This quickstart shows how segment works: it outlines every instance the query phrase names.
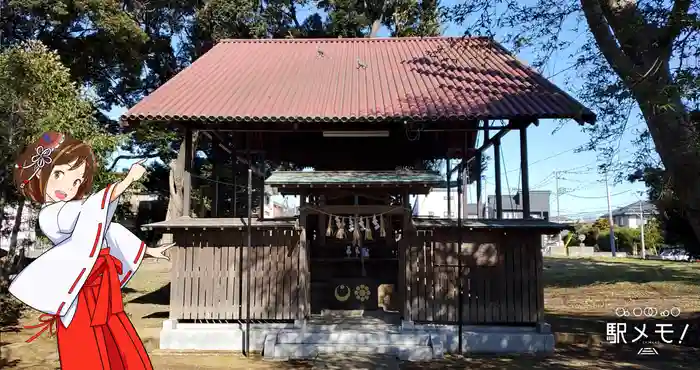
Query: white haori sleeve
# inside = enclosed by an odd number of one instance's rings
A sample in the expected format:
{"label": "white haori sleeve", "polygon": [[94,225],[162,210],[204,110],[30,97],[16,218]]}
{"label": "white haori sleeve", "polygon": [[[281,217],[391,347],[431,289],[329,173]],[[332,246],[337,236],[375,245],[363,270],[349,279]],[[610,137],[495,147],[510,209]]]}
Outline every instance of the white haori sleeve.
{"label": "white haori sleeve", "polygon": [[[105,236],[105,240],[106,246],[110,248],[110,255],[119,259],[122,265],[122,271],[119,275],[119,279],[122,287],[126,285],[131,278],[135,274],[141,263],[145,254],[146,246],[140,239],[129,230],[123,226],[117,223],[110,223]],[[118,206],[121,196],[110,202],[111,193],[108,200],[109,201],[107,216],[111,221]]]}
{"label": "white haori sleeve", "polygon": [[105,236],[105,240],[110,250],[110,254],[120,260],[122,265],[122,271],[119,277],[122,287],[128,283],[140,266],[144,256],[146,248],[145,243],[138,237],[122,225],[116,223],[112,223],[109,228]]}
{"label": "white haori sleeve", "polygon": [[[71,235],[54,246],[21,271],[9,287],[10,293],[25,304],[43,313],[61,316],[65,326],[69,324],[75,309],[73,304],[77,295],[85,282],[96,260],[109,223],[108,213],[109,199],[113,186],[110,186],[88,197],[81,205],[78,213],[72,204],[65,212],[59,212],[59,228],[72,229]],[[71,220],[71,215],[75,215],[76,220]]]}

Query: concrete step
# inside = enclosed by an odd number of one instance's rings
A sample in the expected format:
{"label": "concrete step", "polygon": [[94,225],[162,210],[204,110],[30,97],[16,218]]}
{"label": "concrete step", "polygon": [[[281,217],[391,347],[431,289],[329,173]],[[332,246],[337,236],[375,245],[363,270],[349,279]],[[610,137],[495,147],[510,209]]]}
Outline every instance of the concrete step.
{"label": "concrete step", "polygon": [[354,344],[313,344],[309,343],[303,344],[279,343],[274,346],[273,354],[265,353],[265,358],[267,359],[283,361],[293,359],[307,359],[330,354],[336,356],[360,354],[390,355],[404,361],[428,361],[433,359],[433,350],[431,346],[374,345]]}
{"label": "concrete step", "polygon": [[282,330],[277,335],[277,343],[287,343],[291,344],[310,343],[343,344],[360,344],[383,345],[428,346],[430,342],[430,334],[417,332],[409,333],[403,333],[383,331],[348,330],[336,331]]}
{"label": "concrete step", "polygon": [[400,331],[399,326],[384,323],[364,322],[360,321],[356,322],[321,322],[307,321],[305,325],[306,330],[311,331],[321,331],[344,330],[356,330],[379,331],[389,331],[396,332]]}

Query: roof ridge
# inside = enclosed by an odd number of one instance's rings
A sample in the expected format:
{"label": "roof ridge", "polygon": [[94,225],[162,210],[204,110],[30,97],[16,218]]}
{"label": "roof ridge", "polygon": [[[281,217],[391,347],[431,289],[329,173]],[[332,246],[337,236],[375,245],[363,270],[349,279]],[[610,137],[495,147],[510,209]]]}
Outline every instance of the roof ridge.
{"label": "roof ridge", "polygon": [[458,36],[431,36],[429,37],[391,37],[361,38],[299,38],[277,39],[222,39],[217,43],[349,43],[353,42],[357,43],[380,42],[401,42],[412,41],[451,40],[482,41],[492,41],[492,39],[486,36],[472,36],[468,37]]}

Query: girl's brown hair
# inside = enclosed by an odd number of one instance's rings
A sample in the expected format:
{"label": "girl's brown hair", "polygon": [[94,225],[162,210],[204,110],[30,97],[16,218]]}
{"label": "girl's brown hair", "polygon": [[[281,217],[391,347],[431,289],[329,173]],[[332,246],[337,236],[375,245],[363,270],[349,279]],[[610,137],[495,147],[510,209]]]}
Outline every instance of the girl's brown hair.
{"label": "girl's brown hair", "polygon": [[[37,141],[27,146],[16,159],[14,173],[14,182],[20,192],[29,199],[37,203],[44,203],[46,185],[54,166],[59,165],[72,164],[71,169],[77,168],[84,163],[85,167],[84,177],[81,185],[76,194],[76,199],[83,198],[92,187],[93,179],[96,167],[96,161],[90,146],[65,134],[53,132],[46,132]],[[38,167],[37,160],[43,152],[51,161],[45,161],[43,166]]]}

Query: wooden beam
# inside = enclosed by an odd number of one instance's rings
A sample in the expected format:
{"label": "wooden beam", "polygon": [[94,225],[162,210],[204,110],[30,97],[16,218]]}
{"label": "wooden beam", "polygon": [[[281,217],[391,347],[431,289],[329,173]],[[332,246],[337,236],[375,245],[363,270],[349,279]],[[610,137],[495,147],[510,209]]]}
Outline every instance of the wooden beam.
{"label": "wooden beam", "polygon": [[[236,153],[241,152],[241,151],[238,151],[227,143],[219,133],[215,131],[203,131],[202,133],[207,136],[210,140],[214,141],[214,137],[219,141],[218,146],[234,158],[239,162],[244,164],[249,165],[255,175],[265,178],[264,172],[254,166],[245,158]],[[242,153],[247,153],[243,150]]]}
{"label": "wooden beam", "polygon": [[405,207],[398,206],[378,205],[336,205],[314,206],[303,204],[299,207],[309,213],[323,213],[337,215],[367,215],[390,214],[401,214],[407,211]]}
{"label": "wooden beam", "polygon": [[[473,155],[467,157],[466,161],[473,160],[479,152],[483,152],[488,149],[494,144],[496,140],[500,140],[506,134],[510,131],[512,127],[508,125],[509,126],[500,130],[492,137],[487,138],[481,146],[477,149],[476,153],[472,154]],[[453,172],[464,169],[463,168],[466,160],[462,160],[456,167],[452,169],[452,173]]]}

